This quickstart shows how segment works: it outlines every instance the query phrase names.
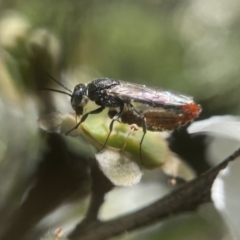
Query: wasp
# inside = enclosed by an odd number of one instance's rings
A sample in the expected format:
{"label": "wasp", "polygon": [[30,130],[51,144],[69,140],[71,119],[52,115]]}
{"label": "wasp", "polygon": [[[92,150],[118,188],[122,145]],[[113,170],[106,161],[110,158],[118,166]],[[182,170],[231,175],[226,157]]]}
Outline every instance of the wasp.
{"label": "wasp", "polygon": [[[108,114],[111,119],[111,122],[109,126],[109,133],[102,148],[104,148],[112,131],[114,122],[117,120],[130,125],[135,124],[143,128],[143,135],[140,142],[140,157],[141,155],[141,149],[143,140],[147,130],[154,131],[166,131],[175,129],[182,126],[198,117],[201,111],[201,106],[194,102],[192,97],[159,88],[153,87],[107,78],[103,78],[97,79],[85,84],[80,83],[76,85],[73,91],[67,88],[62,84],[50,76],[53,80],[62,86],[67,92],[62,91],[49,88],[43,88],[46,90],[54,91],[66,94],[71,97],[71,105],[77,116],[81,116],[81,120],[74,127],[65,134],[68,134],[75,129],[77,129],[81,123],[85,121],[90,114],[97,114],[101,112],[106,108],[110,108]],[[95,102],[99,107],[83,114],[85,106],[89,100]],[[142,106],[144,110],[135,108],[136,103]]]}

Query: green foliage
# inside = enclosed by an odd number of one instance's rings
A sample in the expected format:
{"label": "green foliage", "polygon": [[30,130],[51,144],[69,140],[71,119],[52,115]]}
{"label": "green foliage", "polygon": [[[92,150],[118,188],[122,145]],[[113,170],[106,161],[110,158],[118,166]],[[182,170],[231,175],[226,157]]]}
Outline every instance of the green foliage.
{"label": "green foliage", "polygon": [[[240,106],[239,101],[240,82],[239,77],[239,51],[240,47],[238,21],[239,23],[239,1],[160,1],[130,1],[56,0],[13,0],[0,2],[0,126],[0,168],[1,182],[0,193],[1,227],[5,224],[9,214],[15,210],[26,194],[33,182],[32,177],[37,181],[41,177],[33,175],[33,169],[37,169],[41,162],[49,161],[44,155],[50,148],[47,142],[49,135],[38,131],[37,118],[55,110],[61,110],[68,114],[71,110],[69,100],[61,95],[40,92],[39,88],[54,84],[44,73],[48,72],[71,88],[77,83],[88,81],[101,76],[113,78],[150,85],[168,88],[192,95],[203,105],[202,117],[217,114],[239,113]],[[94,152],[91,147],[100,141],[100,148],[107,136],[109,123],[98,116],[93,116],[82,126],[89,141],[77,138],[71,139],[58,135],[59,139],[64,139],[66,146],[57,148],[60,152],[65,147],[74,159],[81,155],[85,158]],[[145,168],[153,168],[166,162],[169,152],[166,144],[156,133],[147,133],[143,146],[143,163]],[[129,131],[129,126],[117,124],[109,140],[109,146],[119,150],[127,143],[124,150],[136,160],[139,155],[139,141],[142,135],[141,129],[127,137]],[[44,189],[51,183],[63,183],[72,177],[71,174],[65,176],[61,171],[60,179],[55,180],[55,176],[52,172]],[[78,184],[64,185],[57,198],[60,202],[62,196],[69,196],[70,188]],[[18,233],[30,226],[34,227],[35,223],[26,221],[26,225],[20,228],[16,227],[10,231]],[[53,203],[47,212],[37,215],[40,220],[61,203]],[[50,171],[58,170],[61,165],[58,160]],[[44,201],[54,189],[54,185],[44,196]],[[85,174],[78,182],[85,186]],[[42,204],[40,199],[32,204],[37,210],[36,204]],[[188,230],[186,226],[186,231],[177,233],[184,236]],[[72,164],[68,163],[62,168],[67,169]],[[55,158],[59,160],[61,156],[55,154]],[[40,173],[46,173],[41,168]],[[154,147],[157,151],[150,151]],[[160,181],[154,181],[159,185]],[[180,239],[179,235],[174,238]]]}

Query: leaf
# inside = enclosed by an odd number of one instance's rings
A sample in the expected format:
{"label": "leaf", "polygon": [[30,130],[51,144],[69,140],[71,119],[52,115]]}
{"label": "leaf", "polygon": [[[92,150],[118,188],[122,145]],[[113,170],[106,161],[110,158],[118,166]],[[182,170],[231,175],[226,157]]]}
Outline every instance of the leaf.
{"label": "leaf", "polygon": [[162,170],[167,174],[174,177],[179,177],[185,179],[186,181],[189,180],[193,179],[196,175],[192,168],[175,154],[173,153],[172,153],[168,161],[165,162],[161,167]]}
{"label": "leaf", "polygon": [[134,159],[134,156],[124,151],[108,147],[96,154],[96,159],[98,163],[100,168],[106,176],[114,185],[119,186],[131,186],[138,183],[140,181],[143,174],[141,167],[137,160],[138,159]]}
{"label": "leaf", "polygon": [[188,129],[188,132],[192,134],[193,133],[197,133],[218,134],[222,134],[222,135],[240,140],[240,118],[232,116],[217,116],[201,121],[194,122]]}
{"label": "leaf", "polygon": [[[142,166],[148,169],[152,169],[160,166],[168,160],[170,156],[170,152],[167,145],[166,141],[162,138],[160,134],[156,132],[150,132],[148,131],[146,135],[142,144],[142,159],[140,159],[140,142],[143,134],[142,129],[137,130],[136,132],[132,132],[128,137],[130,130],[130,126],[128,125],[116,122],[113,130],[107,142],[107,146],[118,149],[122,149],[124,146],[124,151],[132,155],[141,162]],[[92,125],[90,127],[89,123],[84,122],[81,126],[84,137],[94,146],[99,150],[101,150],[105,142],[109,132],[109,127],[110,121],[105,120],[104,124]]]}
{"label": "leaf", "polygon": [[[53,113],[42,116],[39,118],[38,123],[39,128],[40,128],[45,131],[50,132],[60,133],[64,134],[66,133],[73,128],[76,124],[76,118],[71,114],[67,114],[59,112],[53,112]],[[77,136],[81,134],[81,128],[79,128],[72,131],[67,135],[71,136]]]}
{"label": "leaf", "polygon": [[240,198],[239,177],[240,167],[240,157],[234,160],[234,162],[230,162],[226,168],[219,173],[213,184],[212,189],[212,194],[211,194],[213,202],[215,206],[219,211],[223,217],[230,225],[234,231],[237,236],[236,239],[240,239],[240,230],[239,226],[240,218],[240,210],[239,206]]}
{"label": "leaf", "polygon": [[[112,132],[104,147],[105,142],[109,133],[109,126],[111,121],[109,118],[103,117],[101,114],[97,116],[89,116],[89,118],[79,126],[79,128],[69,133],[69,136],[77,136],[81,134],[87,141],[90,145],[94,146],[97,151],[101,151],[96,156],[98,162],[100,167],[106,176],[116,185],[127,186],[135,184],[141,179],[142,173],[142,168],[151,169],[161,167],[163,171],[170,175],[179,176],[187,180],[192,179],[194,174],[190,167],[185,164],[170,151],[165,140],[159,132],[152,132],[148,131],[142,144],[141,158],[140,155],[140,142],[143,135],[143,132],[141,128],[133,132],[131,130],[131,126],[116,121]],[[39,118],[39,126],[44,130],[51,132],[66,133],[76,125],[76,121],[73,115],[56,112]],[[92,157],[92,150],[83,146],[77,138],[76,141],[68,144],[73,144],[75,149],[84,152],[84,155]]]}

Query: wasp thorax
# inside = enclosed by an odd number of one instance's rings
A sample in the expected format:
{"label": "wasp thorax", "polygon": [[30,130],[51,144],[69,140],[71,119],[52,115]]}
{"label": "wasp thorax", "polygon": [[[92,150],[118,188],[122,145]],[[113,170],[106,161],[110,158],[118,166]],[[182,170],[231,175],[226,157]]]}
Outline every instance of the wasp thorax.
{"label": "wasp thorax", "polygon": [[86,87],[84,84],[78,84],[74,89],[71,99],[71,103],[72,107],[76,112],[77,115],[81,115],[83,113],[83,109],[86,104],[87,104],[88,98],[85,93]]}

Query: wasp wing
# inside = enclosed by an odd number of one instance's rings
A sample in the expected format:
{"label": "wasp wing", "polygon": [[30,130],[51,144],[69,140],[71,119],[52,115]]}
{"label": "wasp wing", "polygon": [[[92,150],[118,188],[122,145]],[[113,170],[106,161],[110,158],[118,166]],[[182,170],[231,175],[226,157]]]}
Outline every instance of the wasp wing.
{"label": "wasp wing", "polygon": [[150,87],[143,85],[126,82],[120,81],[119,80],[120,84],[107,89],[108,94],[116,96],[126,102],[136,102],[145,104],[153,107],[174,106],[180,106],[193,103],[194,102],[192,97],[183,95],[179,93],[174,92],[165,90],[160,88]]}

